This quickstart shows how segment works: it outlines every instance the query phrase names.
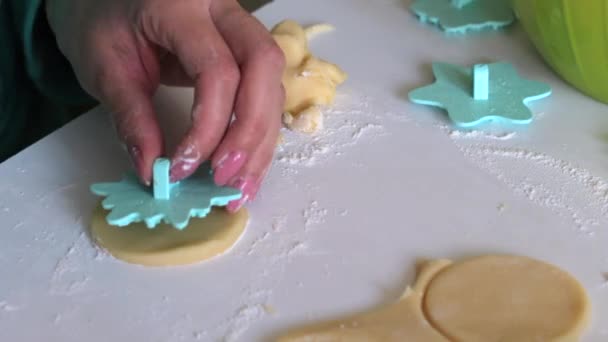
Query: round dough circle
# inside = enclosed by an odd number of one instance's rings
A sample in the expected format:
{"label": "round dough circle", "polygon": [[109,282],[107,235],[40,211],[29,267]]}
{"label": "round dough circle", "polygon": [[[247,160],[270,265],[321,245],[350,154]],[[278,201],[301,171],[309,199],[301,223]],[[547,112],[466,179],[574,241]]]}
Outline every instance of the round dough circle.
{"label": "round dough circle", "polygon": [[461,341],[574,341],[585,327],[589,317],[590,305],[585,290],[573,277],[556,267],[530,258],[517,256],[485,256],[457,263],[440,272],[428,286],[424,302],[424,310],[432,324],[445,335],[451,339]]}
{"label": "round dough circle", "polygon": [[205,218],[192,218],[187,228],[181,231],[176,229],[169,225],[161,224],[153,229],[148,229],[144,223],[138,223],[123,227],[112,226],[107,223],[105,217],[107,213],[100,205],[94,212],[91,227],[91,235],[98,245],[105,249],[115,257],[126,262],[148,266],[170,266],[191,264],[212,258],[225,252],[234,246],[243,233],[248,221],[249,215],[245,208],[234,214],[229,214],[225,210],[216,208]]}

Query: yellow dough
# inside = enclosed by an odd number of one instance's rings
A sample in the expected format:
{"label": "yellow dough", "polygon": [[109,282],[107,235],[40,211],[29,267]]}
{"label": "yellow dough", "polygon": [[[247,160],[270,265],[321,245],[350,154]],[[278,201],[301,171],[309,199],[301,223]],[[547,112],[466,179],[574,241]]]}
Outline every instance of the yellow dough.
{"label": "yellow dough", "polygon": [[370,312],[344,319],[303,329],[278,339],[278,342],[340,342],[344,341],[361,342],[379,341],[394,342],[410,341],[423,342],[441,342],[448,341],[427,322],[422,311],[422,303],[424,295],[424,290],[435,274],[451,263],[447,260],[437,260],[421,264],[419,270],[416,283],[412,289],[408,287],[399,301],[384,308],[380,308]]}
{"label": "yellow dough", "polygon": [[399,301],[386,307],[348,318],[306,328],[279,338],[279,342],[337,342],[344,341],[365,342],[396,341],[437,342],[445,341],[472,342],[478,341],[523,342],[529,341],[560,342],[578,341],[589,320],[590,306],[585,290],[575,279],[565,272],[551,265],[525,257],[502,255],[493,255],[474,258],[457,263],[446,260],[429,261],[421,265],[415,286],[407,289]]}
{"label": "yellow dough", "polygon": [[590,306],[584,288],[568,274],[554,266],[525,257],[513,256],[486,256],[459,263],[447,268],[436,276],[427,288],[424,306],[428,319],[446,336],[456,341],[487,342],[495,341],[508,342],[541,341],[577,341],[588,321]]}
{"label": "yellow dough", "polygon": [[338,66],[315,57],[310,52],[308,46],[308,40],[315,35],[333,29],[328,25],[316,25],[305,29],[295,21],[287,20],[280,23],[271,30],[271,34],[285,55],[286,67],[283,76],[283,84],[286,94],[283,120],[288,128],[307,133],[313,133],[322,128],[322,116],[318,107],[333,103],[336,91],[336,87],[344,82],[348,76]]}
{"label": "yellow dough", "polygon": [[242,209],[235,214],[229,214],[225,210],[216,208],[205,218],[192,218],[187,228],[180,231],[168,225],[162,224],[153,229],[149,229],[142,223],[132,224],[126,227],[120,227],[110,226],[105,220],[107,213],[100,205],[93,213],[91,228],[91,235],[98,245],[105,249],[116,258],[131,263],[149,266],[166,266],[185,265],[209,259],[226,252],[237,242],[246,227],[249,217],[246,209]]}

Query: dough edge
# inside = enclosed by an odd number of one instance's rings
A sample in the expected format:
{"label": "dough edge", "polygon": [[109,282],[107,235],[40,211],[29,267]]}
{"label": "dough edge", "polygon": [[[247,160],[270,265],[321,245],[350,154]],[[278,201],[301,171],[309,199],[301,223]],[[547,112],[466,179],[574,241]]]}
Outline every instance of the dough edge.
{"label": "dough edge", "polygon": [[[249,222],[249,215],[247,209],[243,208],[234,214],[229,214],[221,208],[214,208],[207,218],[214,219],[214,226],[208,227],[214,231],[208,240],[202,242],[186,243],[172,245],[171,241],[164,241],[165,247],[155,251],[129,250],[121,246],[112,246],[111,238],[120,235],[120,230],[131,228],[146,232],[148,236],[157,232],[153,231],[158,229],[170,230],[170,235],[183,234],[187,231],[179,231],[172,227],[162,224],[151,230],[142,223],[137,223],[124,227],[117,227],[109,225],[105,218],[107,211],[99,204],[93,212],[89,229],[90,237],[97,247],[103,250],[119,260],[132,264],[155,267],[192,265],[201,262],[210,260],[227,253],[236,245],[242,237]],[[204,223],[205,219],[191,218],[191,221],[186,229],[205,229]],[[110,230],[114,230],[111,235],[106,234]],[[131,231],[130,235],[136,234]]]}
{"label": "dough edge", "polygon": [[[551,342],[573,342],[578,341],[591,321],[591,303],[587,292],[580,282],[568,272],[552,264],[532,258],[506,254],[490,254],[466,258],[457,262],[445,259],[429,260],[424,260],[416,264],[416,279],[412,287],[408,286],[401,297],[395,302],[374,309],[353,314],[346,318],[332,320],[311,325],[291,331],[274,340],[278,342],[304,342],[355,341],[359,342],[388,341],[386,337],[382,339],[370,335],[370,330],[373,334],[373,329],[364,329],[364,335],[358,336],[352,336],[352,322],[363,321],[367,317],[377,315],[384,311],[386,312],[398,305],[405,305],[408,301],[416,307],[410,309],[416,314],[421,313],[421,318],[436,334],[424,338],[419,342],[452,341],[444,335],[442,330],[432,322],[425,311],[424,304],[427,289],[435,277],[452,266],[452,265],[479,261],[489,257],[503,257],[524,258],[548,266],[548,269],[557,270],[571,282],[575,283],[583,308],[582,315],[568,328],[568,333],[551,340]],[[389,341],[399,341],[398,337]],[[347,329],[346,333],[341,331]]]}

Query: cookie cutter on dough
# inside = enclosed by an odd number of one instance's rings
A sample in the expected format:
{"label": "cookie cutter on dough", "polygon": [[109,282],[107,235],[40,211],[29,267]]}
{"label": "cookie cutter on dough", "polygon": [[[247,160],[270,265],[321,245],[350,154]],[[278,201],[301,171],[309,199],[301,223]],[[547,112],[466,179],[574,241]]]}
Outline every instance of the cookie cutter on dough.
{"label": "cookie cutter on dough", "polygon": [[191,177],[180,182],[171,183],[169,177],[170,163],[169,159],[159,158],[153,164],[153,184],[151,188],[142,185],[134,174],[128,174],[119,182],[92,184],[91,191],[95,194],[106,198],[102,202],[102,207],[110,211],[106,218],[107,222],[111,225],[122,227],[138,222],[144,222],[148,228],[152,229],[162,222],[168,224],[180,230],[186,228],[191,217],[203,218],[210,212],[213,206],[226,206],[230,201],[241,199],[242,193],[237,189],[215,185],[212,174],[209,168],[204,166]]}

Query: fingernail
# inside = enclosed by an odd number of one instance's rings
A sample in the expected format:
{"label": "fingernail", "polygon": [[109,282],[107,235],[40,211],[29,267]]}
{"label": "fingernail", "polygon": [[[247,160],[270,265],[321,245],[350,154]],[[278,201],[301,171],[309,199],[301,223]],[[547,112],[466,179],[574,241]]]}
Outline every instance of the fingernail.
{"label": "fingernail", "polygon": [[246,203],[253,199],[258,190],[259,186],[259,182],[255,178],[251,177],[243,177],[238,179],[229,186],[238,189],[242,192],[243,196],[238,200],[233,201],[228,204],[227,209],[228,211],[233,213],[237,211]]}
{"label": "fingernail", "polygon": [[222,186],[226,184],[231,178],[233,178],[246,162],[246,157],[245,153],[239,152],[231,152],[220,158],[214,170],[214,180],[216,184]]}
{"label": "fingernail", "polygon": [[181,161],[179,161],[172,164],[170,171],[170,181],[175,182],[179,181],[189,176],[194,172],[194,167],[192,163]]}
{"label": "fingernail", "polygon": [[183,179],[189,176],[196,171],[196,168],[200,162],[201,156],[200,152],[193,146],[191,145],[183,149],[183,150],[176,154],[177,156],[172,162],[170,173],[170,181],[175,182]]}
{"label": "fingernail", "polygon": [[[135,169],[138,176],[141,176],[143,167],[143,160],[141,151],[139,147],[135,146],[129,146],[127,149],[130,156],[131,161]],[[148,180],[142,179],[143,183],[148,186],[150,185],[150,180]]]}

